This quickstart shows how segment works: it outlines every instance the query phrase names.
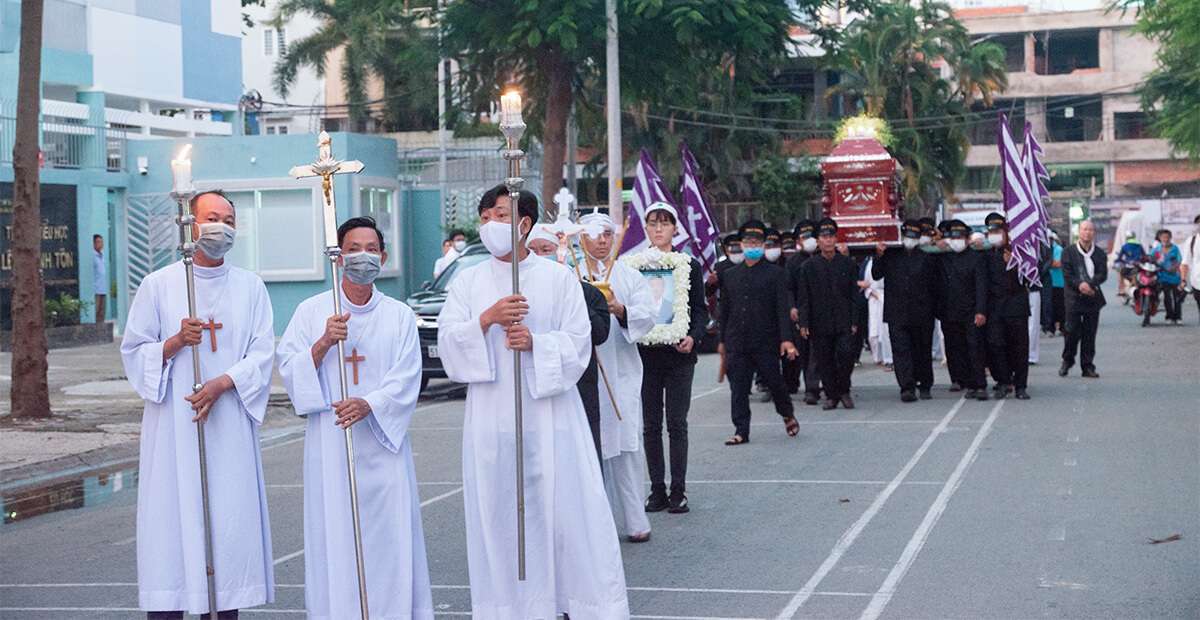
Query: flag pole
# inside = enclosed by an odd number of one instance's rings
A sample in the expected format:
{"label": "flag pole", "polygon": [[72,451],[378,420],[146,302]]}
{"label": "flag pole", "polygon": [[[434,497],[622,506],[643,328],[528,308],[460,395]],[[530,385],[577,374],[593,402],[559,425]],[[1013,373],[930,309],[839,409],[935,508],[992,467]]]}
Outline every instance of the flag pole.
{"label": "flag pole", "polygon": [[[512,270],[512,295],[520,295],[520,218],[518,208],[520,193],[524,180],[521,176],[521,161],[524,156],[519,143],[527,125],[523,122],[521,95],[517,92],[511,91],[501,97],[501,119],[500,128],[506,139],[506,148],[503,152],[503,157],[507,162],[508,175],[504,182],[510,199],[510,212],[512,243],[510,259]],[[513,349],[515,446],[516,477],[518,581],[524,581],[526,577],[524,471],[521,351]]]}
{"label": "flag pole", "polygon": [[[193,225],[196,221],[189,205],[197,193],[192,183],[190,154],[191,144],[184,146],[177,159],[171,161],[174,183],[171,195],[178,205],[179,248],[184,266],[189,319],[197,319],[194,268],[195,245],[192,237]],[[209,496],[205,428],[205,420],[196,420],[198,458],[204,534],[205,569],[209,610],[207,614],[210,620],[217,620],[217,607],[210,500]],[[193,373],[192,393],[198,393],[204,388],[201,375],[199,349],[196,345],[191,345]]]}

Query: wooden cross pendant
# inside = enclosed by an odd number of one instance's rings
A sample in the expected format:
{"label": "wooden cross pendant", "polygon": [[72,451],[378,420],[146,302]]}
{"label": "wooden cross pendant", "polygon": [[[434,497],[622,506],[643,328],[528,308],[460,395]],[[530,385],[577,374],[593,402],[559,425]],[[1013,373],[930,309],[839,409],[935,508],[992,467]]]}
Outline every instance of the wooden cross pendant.
{"label": "wooden cross pendant", "polygon": [[210,317],[208,323],[202,325],[202,330],[209,330],[211,351],[215,353],[218,349],[215,334],[217,330],[223,328],[223,324],[215,322],[213,318]]}
{"label": "wooden cross pendant", "polygon": [[357,385],[359,382],[358,362],[365,361],[365,356],[358,356],[356,346],[352,351],[352,355],[345,358],[345,361],[352,364],[353,385]]}

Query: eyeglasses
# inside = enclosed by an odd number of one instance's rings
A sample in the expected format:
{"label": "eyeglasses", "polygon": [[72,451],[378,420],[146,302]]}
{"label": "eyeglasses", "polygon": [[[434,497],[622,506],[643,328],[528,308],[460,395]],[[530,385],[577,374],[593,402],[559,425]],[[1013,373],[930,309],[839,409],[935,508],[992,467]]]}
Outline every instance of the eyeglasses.
{"label": "eyeglasses", "polygon": [[672,222],[664,220],[652,220],[646,222],[646,228],[665,228],[670,227],[675,225]]}

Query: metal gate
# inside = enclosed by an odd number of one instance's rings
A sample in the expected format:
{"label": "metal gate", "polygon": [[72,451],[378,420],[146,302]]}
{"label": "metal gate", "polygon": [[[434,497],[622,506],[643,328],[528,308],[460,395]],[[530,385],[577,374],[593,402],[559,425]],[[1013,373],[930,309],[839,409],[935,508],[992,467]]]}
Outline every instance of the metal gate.
{"label": "metal gate", "polygon": [[129,196],[124,220],[127,264],[125,286],[129,299],[133,298],[143,279],[152,272],[169,264],[177,258],[177,250],[179,230],[176,224],[177,204],[166,194],[143,194]]}

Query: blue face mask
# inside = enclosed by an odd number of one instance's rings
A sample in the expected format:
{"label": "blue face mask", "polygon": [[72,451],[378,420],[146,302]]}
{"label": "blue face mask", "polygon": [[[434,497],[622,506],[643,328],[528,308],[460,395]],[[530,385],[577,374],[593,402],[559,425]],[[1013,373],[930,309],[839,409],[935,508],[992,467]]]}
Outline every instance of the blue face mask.
{"label": "blue face mask", "polygon": [[756,261],[761,260],[764,256],[766,250],[762,247],[743,247],[743,253],[746,260]]}

